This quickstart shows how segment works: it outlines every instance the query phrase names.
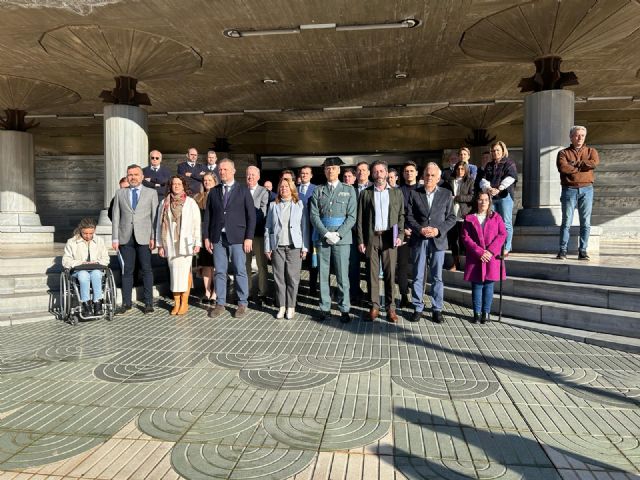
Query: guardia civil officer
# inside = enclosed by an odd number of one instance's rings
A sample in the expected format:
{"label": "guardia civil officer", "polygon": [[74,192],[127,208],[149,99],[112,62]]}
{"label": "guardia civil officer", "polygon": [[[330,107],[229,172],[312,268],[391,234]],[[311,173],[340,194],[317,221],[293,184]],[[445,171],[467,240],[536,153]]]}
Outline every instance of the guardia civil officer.
{"label": "guardia civil officer", "polygon": [[321,319],[325,320],[330,318],[331,303],[329,279],[330,263],[334,264],[337,286],[337,299],[338,307],[341,313],[341,321],[347,323],[350,319],[349,275],[348,277],[350,251],[352,242],[352,229],[356,223],[357,205],[356,193],[354,188],[339,181],[340,167],[344,162],[338,157],[328,157],[323,164],[324,172],[327,179],[327,184],[318,186],[314,191],[310,201],[310,215],[311,223],[314,229],[314,242],[318,257]]}

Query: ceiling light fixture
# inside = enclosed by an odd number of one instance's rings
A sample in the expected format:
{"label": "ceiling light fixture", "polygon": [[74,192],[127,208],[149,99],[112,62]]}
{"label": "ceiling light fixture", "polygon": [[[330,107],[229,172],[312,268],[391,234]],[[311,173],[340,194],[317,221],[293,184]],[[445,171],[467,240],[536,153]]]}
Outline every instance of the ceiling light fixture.
{"label": "ceiling light fixture", "polygon": [[43,114],[41,115],[35,114],[33,115],[25,115],[25,119],[41,119],[52,118],[56,118],[59,116],[55,114]]}
{"label": "ceiling light fixture", "polygon": [[467,102],[453,103],[449,103],[449,107],[470,107],[487,106],[491,106],[495,105],[495,101],[480,101],[476,102]]}
{"label": "ceiling light fixture", "polygon": [[270,85],[277,84],[278,82],[278,80],[274,79],[266,78],[262,80],[262,83],[266,85]]}
{"label": "ceiling light fixture", "polygon": [[323,107],[323,111],[329,111],[348,110],[352,110],[363,109],[363,106],[338,106],[334,107]]}
{"label": "ceiling light fixture", "polygon": [[633,96],[593,96],[591,97],[587,97],[587,101],[633,101]]}
{"label": "ceiling light fixture", "polygon": [[167,114],[170,115],[200,115],[204,113],[203,111],[168,111]]}
{"label": "ceiling light fixture", "polygon": [[244,111],[234,111],[232,112],[205,112],[204,115],[205,116],[211,117],[216,116],[233,116],[244,115]]}
{"label": "ceiling light fixture", "polygon": [[400,22],[388,23],[373,24],[345,25],[336,26],[336,31],[354,31],[367,30],[388,29],[409,28],[413,28],[419,25],[421,21],[414,19],[407,19]]}
{"label": "ceiling light fixture", "polygon": [[246,109],[242,111],[245,113],[278,113],[282,112],[282,109]]}
{"label": "ceiling light fixture", "polygon": [[262,30],[250,30],[228,29],[224,30],[223,35],[228,38],[237,38],[257,36],[278,35],[297,34],[309,30],[332,29],[336,31],[352,31],[371,30],[388,29],[413,28],[421,24],[420,20],[411,18],[397,22],[368,24],[356,24],[338,25],[334,23],[314,24],[304,24],[296,27],[286,28],[278,28]]}
{"label": "ceiling light fixture", "polygon": [[399,72],[399,71],[395,73],[394,76],[395,79],[406,79],[408,76],[409,75],[405,72]]}

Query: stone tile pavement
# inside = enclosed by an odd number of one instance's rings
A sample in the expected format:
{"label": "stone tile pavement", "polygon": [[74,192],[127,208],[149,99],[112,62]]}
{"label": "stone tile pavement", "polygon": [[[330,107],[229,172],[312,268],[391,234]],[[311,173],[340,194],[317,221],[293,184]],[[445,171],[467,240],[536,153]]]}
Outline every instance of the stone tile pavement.
{"label": "stone tile pavement", "polygon": [[358,319],[366,310],[354,309],[354,321],[345,325],[336,320],[320,323],[313,319],[314,301],[302,287],[300,312],[294,320],[274,320],[274,309],[254,310],[242,321],[229,314],[212,321],[201,308],[193,307],[185,318],[170,317],[161,304],[154,314],[145,316],[139,312],[117,317],[113,322],[99,321],[72,326],[51,321],[0,328],[0,480],[125,479],[540,479],[640,479],[640,357],[501,324],[471,325],[468,309],[446,304],[445,324],[365,322]]}

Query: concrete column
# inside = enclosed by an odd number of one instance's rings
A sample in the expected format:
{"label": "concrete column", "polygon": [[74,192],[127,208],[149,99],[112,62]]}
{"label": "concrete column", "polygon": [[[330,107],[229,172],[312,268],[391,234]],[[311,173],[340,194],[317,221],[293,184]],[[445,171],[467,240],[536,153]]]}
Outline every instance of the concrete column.
{"label": "concrete column", "polygon": [[112,198],[119,187],[118,182],[120,178],[126,175],[126,167],[131,164],[137,164],[144,168],[148,163],[147,111],[139,107],[127,105],[106,105],[104,109],[104,150],[105,156],[104,209],[101,213],[97,233],[105,238],[110,244],[111,232],[111,223],[107,215],[107,211]]}
{"label": "concrete column", "polygon": [[47,243],[52,243],[54,227],[45,227],[41,225],[40,218],[36,212],[35,199],[35,163],[33,141],[33,135],[26,132],[6,130],[0,132],[0,243],[4,244]]}
{"label": "concrete column", "polygon": [[[558,250],[559,227],[561,223],[561,213],[560,198],[561,190],[560,179],[556,164],[557,155],[559,151],[569,145],[569,132],[574,123],[574,92],[569,90],[546,90],[528,95],[525,99],[524,126],[522,198],[523,209],[519,210],[516,218],[514,237],[514,251],[553,252]],[[589,250],[599,250],[599,229],[592,227],[592,239]],[[570,249],[577,249],[577,237],[572,228]],[[578,217],[576,211],[575,223]]]}

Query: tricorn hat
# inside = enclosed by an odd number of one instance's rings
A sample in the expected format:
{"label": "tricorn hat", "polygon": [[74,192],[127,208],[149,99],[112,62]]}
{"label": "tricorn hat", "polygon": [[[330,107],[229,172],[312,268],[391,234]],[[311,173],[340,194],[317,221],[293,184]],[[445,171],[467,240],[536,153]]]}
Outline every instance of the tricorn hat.
{"label": "tricorn hat", "polygon": [[344,163],[340,157],[327,157],[324,162],[322,166],[324,167],[333,166],[339,166],[344,165]]}

